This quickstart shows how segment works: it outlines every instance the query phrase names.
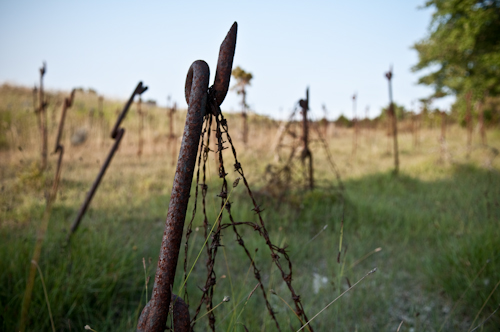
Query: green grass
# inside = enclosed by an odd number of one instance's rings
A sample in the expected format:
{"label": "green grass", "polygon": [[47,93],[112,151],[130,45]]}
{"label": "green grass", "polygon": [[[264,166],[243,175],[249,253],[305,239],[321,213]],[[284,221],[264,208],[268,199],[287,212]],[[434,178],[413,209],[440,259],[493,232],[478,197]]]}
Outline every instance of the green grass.
{"label": "green grass", "polygon": [[[406,174],[396,178],[384,173],[346,181],[347,201],[344,229],[345,266],[343,275],[339,276],[342,266],[336,262],[340,228],[341,206],[326,194],[316,196],[314,200],[305,198],[302,206],[282,205],[278,210],[268,203],[264,213],[273,242],[280,245],[288,244],[294,268],[294,284],[304,303],[310,318],[348,286],[345,276],[353,283],[371,269],[377,267],[378,271],[341,299],[312,325],[321,331],[336,325],[339,329],[390,330],[405,318],[404,330],[411,326],[425,330],[436,329],[445,318],[447,309],[458,299],[487,259],[491,262],[467,294],[445,330],[451,331],[471,321],[500,277],[499,237],[497,225],[500,215],[498,204],[500,176],[497,171],[489,171],[470,166],[454,166],[447,170],[448,175],[430,181]],[[54,319],[58,328],[79,328],[88,324],[98,331],[133,330],[139,311],[144,303],[144,278],[141,258],[151,259],[154,267],[160,241],[168,196],[164,194],[121,199],[127,186],[138,186],[128,180],[107,200],[121,202],[107,207],[92,208],[69,248],[61,248],[65,233],[77,208],[76,200],[72,205],[59,203],[55,205],[40,264],[44,273]],[[1,236],[4,240],[0,248],[0,302],[3,308],[2,329],[11,330],[16,326],[34,240],[37,217],[18,227],[2,227]],[[256,283],[251,273],[245,278],[250,263],[235,241],[231,231],[227,231],[223,237],[229,269],[228,273],[222,251],[218,255],[217,276],[227,275],[218,281],[214,303],[219,303],[225,295],[233,300],[217,308],[215,313],[222,330],[227,330],[230,319],[222,320],[234,306],[244,300]],[[243,234],[248,248],[253,250],[267,289],[273,289],[291,304],[289,293],[276,270],[271,264],[266,246],[253,230],[244,230]],[[239,321],[251,330],[272,327],[258,290],[246,306]],[[41,283],[37,277],[30,317],[30,330],[49,330],[50,326]],[[233,208],[236,220],[254,220],[248,202],[244,202],[243,188],[239,185],[235,194]],[[297,321],[292,312],[276,297],[267,293],[284,328],[290,323],[298,328]],[[194,303],[205,276],[202,257],[188,285],[189,298]],[[200,230],[193,235],[191,263],[203,240]],[[318,293],[313,292],[314,273],[328,278]],[[500,298],[495,293],[482,317],[493,311]],[[350,265],[377,247],[383,248],[351,269]],[[214,221],[218,205],[212,197],[208,213]],[[41,216],[41,206],[25,213]],[[309,242],[325,225],[329,225],[314,241]],[[498,319],[493,317],[488,326],[499,325]],[[229,281],[230,274],[234,290],[233,294]],[[154,276],[154,268],[148,274]]]}
{"label": "green grass", "polygon": [[[405,321],[400,331],[438,331],[446,320],[443,331],[467,330],[500,279],[500,235],[498,225],[500,218],[500,163],[486,149],[475,148],[469,160],[464,157],[462,130],[454,126],[450,131],[449,146],[454,162],[439,163],[439,151],[433,131],[424,132],[419,150],[412,149],[410,135],[403,133],[401,139],[401,175],[395,178],[390,172],[392,159],[385,154],[386,139],[382,134],[373,133],[371,145],[362,135],[357,159],[350,160],[351,135],[345,130],[329,137],[332,153],[341,171],[345,187],[345,212],[340,263],[337,262],[343,211],[342,200],[332,191],[321,189],[310,192],[292,191],[285,203],[277,204],[267,191],[256,192],[257,201],[265,208],[263,214],[272,242],[287,247],[293,266],[293,284],[310,318],[374,267],[378,271],[369,276],[315,319],[312,324],[316,331],[396,331],[401,321]],[[111,144],[93,140],[80,147],[71,147],[67,141],[60,189],[53,210],[39,265],[43,274],[56,330],[82,330],[87,324],[97,331],[133,331],[145,302],[143,257],[146,261],[151,293],[173,174],[166,146],[150,143],[141,159],[135,155],[136,132],[128,131],[70,247],[63,246],[66,234]],[[52,180],[56,156],[50,156],[50,169],[44,173],[37,172],[38,148],[35,137],[23,137],[23,150],[10,148],[1,155],[0,237],[0,330],[16,330],[37,229],[44,210],[44,189]],[[247,298],[256,285],[247,256],[236,242],[232,230],[226,229],[223,234],[215,266],[217,278],[214,307],[227,295],[232,299],[214,309],[217,331],[276,330],[264,305],[260,289]],[[260,271],[267,294],[283,330],[297,330],[301,323],[283,300],[293,307],[289,292],[272,262],[265,241],[251,228],[242,225],[240,232]],[[264,168],[273,156],[262,152],[272,139],[270,133],[258,136],[255,145],[245,149],[237,145],[243,166],[254,189],[262,188]],[[37,273],[29,317],[28,331],[52,330],[40,277]],[[257,221],[241,181],[230,197],[236,221]],[[197,305],[206,274],[204,251],[187,284],[191,314]],[[220,198],[215,197],[220,187],[211,155],[207,214],[212,223],[219,212]],[[194,221],[188,258],[190,268],[204,241],[201,214]],[[313,150],[319,184],[336,183],[318,147]],[[475,324],[479,324],[496,309],[500,300],[498,288],[491,296]],[[496,331],[500,326],[498,313],[486,322],[482,331]],[[499,130],[489,132],[489,143],[500,149]],[[180,287],[184,257],[181,253],[174,292]],[[195,330],[209,329],[206,316],[196,323]],[[238,126],[237,117],[228,121],[232,129]],[[229,172],[229,184],[238,176]],[[231,158],[227,157],[227,169],[231,170]],[[15,135],[7,136],[12,147]],[[188,215],[189,220],[193,203],[191,199]]]}

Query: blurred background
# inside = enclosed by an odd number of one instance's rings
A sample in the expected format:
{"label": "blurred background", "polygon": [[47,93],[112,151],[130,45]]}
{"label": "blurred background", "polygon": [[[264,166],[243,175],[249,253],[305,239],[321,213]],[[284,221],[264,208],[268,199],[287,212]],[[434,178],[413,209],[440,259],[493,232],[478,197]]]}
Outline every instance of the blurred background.
{"label": "blurred background", "polygon": [[[432,89],[417,84],[419,75],[410,70],[418,61],[418,54],[411,46],[427,36],[432,10],[421,7],[424,2],[391,0],[382,2],[364,1],[359,2],[325,1],[250,2],[196,1],[191,3],[151,1],[142,2],[124,1],[91,1],[79,2],[47,1],[42,3],[33,1],[5,2],[0,3],[0,42],[4,51],[0,53],[0,81],[30,86],[38,82],[34,72],[44,60],[48,63],[47,88],[69,90],[74,87],[92,88],[104,96],[126,99],[136,81],[142,80],[150,87],[144,98],[155,100],[158,105],[166,106],[168,95],[181,106],[185,107],[183,86],[188,68],[194,60],[204,59],[209,65],[214,76],[220,42],[234,21],[238,22],[238,38],[234,63],[253,74],[252,86],[248,90],[248,106],[256,113],[282,119],[287,117],[297,98],[310,86],[310,107],[313,117],[324,117],[323,104],[328,110],[327,117],[332,121],[342,114],[352,119],[351,96],[357,92],[359,108],[363,111],[369,106],[369,117],[377,116],[388,103],[387,87],[384,74],[392,65],[394,73],[394,100],[409,110],[418,108],[418,99],[431,95]],[[224,111],[240,111],[239,100],[233,92],[222,105]],[[447,111],[454,99],[449,97],[434,104]]]}
{"label": "blurred background", "polygon": [[[0,1],[0,331],[135,331],[140,314],[151,295],[187,111],[184,93],[185,76],[192,62],[201,58],[209,64],[213,83],[219,47],[235,20],[239,26],[230,88],[219,116],[206,115],[200,144],[175,280],[172,289],[188,303],[193,330],[258,331],[299,330],[307,318],[293,305],[299,300],[309,318],[319,313],[311,326],[314,331],[498,331],[500,327],[500,157],[500,0],[387,1],[232,2],[32,1]],[[111,134],[123,110],[129,113]],[[181,284],[191,268],[185,287]]]}

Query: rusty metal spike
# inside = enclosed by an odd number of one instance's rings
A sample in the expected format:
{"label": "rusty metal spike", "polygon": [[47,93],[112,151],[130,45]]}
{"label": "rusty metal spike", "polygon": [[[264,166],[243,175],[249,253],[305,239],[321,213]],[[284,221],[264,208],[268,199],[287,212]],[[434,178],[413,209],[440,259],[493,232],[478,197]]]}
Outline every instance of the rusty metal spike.
{"label": "rusty metal spike", "polygon": [[125,118],[126,114],[136,95],[140,95],[148,89],[148,87],[143,85],[142,81],[138,83],[138,84],[134,90],[119,116],[111,132],[111,138],[116,139],[119,133],[119,131],[120,125],[124,118]]}
{"label": "rusty metal spike", "polygon": [[228,33],[225,38],[220,47],[219,55],[215,78],[213,87],[215,91],[215,99],[218,107],[221,105],[227,94],[229,87],[236,44],[237,30],[237,22],[234,22]]}

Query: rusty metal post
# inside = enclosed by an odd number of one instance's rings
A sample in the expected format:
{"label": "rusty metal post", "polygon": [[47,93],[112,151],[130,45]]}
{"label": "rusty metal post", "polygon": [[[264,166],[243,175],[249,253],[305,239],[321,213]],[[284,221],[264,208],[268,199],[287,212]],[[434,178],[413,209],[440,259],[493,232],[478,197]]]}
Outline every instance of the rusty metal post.
{"label": "rusty metal post", "polygon": [[140,95],[148,89],[140,81],[119,116],[112,131],[111,136],[115,141],[93,184],[84,201],[76,217],[67,236],[66,242],[69,243],[71,236],[77,229],[104,175],[114,155],[118,148],[125,131],[125,129],[119,127],[136,95]]}
{"label": "rusty metal post", "polygon": [[142,82],[139,82],[131,96],[127,102],[119,115],[117,120],[111,132],[111,138],[116,139],[117,136],[119,132],[119,128],[122,122],[126,115],[130,106],[133,102],[135,96],[137,95],[141,95],[148,89],[145,85],[144,87]]}
{"label": "rusty metal post", "polygon": [[111,161],[114,155],[117,150],[125,131],[125,128],[120,128],[116,137],[115,138],[115,142],[112,147],[96,178],[90,190],[87,194],[85,199],[79,211],[77,216],[72,225],[69,233],[67,237],[67,242],[69,242],[71,236],[77,229],[97,189]]}
{"label": "rusty metal post", "polygon": [[38,115],[39,119],[39,124],[41,136],[41,141],[42,145],[41,150],[41,164],[40,169],[45,170],[47,166],[47,158],[48,150],[47,143],[48,145],[47,132],[47,118],[46,109],[47,103],[44,97],[43,82],[43,78],[46,72],[46,64],[47,63],[43,62],[43,66],[39,69],[40,73],[39,103],[39,106],[37,110]]}
{"label": "rusty metal post", "polygon": [[61,138],[65,120],[67,109],[71,107],[72,105],[75,93],[75,89],[74,88],[71,92],[70,97],[65,99],[63,103],[63,107],[61,115],[61,117],[57,134],[54,153],[58,152],[62,147],[60,143]]}
{"label": "rusty metal post", "polygon": [[188,102],[188,109],[183,137],[176,170],[161,248],[155,279],[152,298],[143,310],[138,325],[137,331],[165,331],[166,323],[172,294],[171,289],[174,282],[176,269],[189,197],[203,121],[206,110],[209,75],[208,65],[202,59],[193,63],[189,69],[186,81],[186,98]]}
{"label": "rusty metal post", "polygon": [[314,189],[313,168],[312,158],[312,154],[309,148],[308,143],[309,143],[308,136],[309,136],[308,131],[309,125],[307,117],[307,113],[309,109],[309,88],[306,89],[306,100],[300,99],[299,103],[302,109],[302,115],[303,117],[302,122],[303,134],[302,138],[303,144],[303,149],[301,153],[301,159],[305,170],[305,159],[308,158],[308,169],[305,174],[308,182],[307,187],[310,190]]}
{"label": "rusty metal post", "polygon": [[[147,303],[142,312],[138,322],[137,331],[161,332],[165,330],[170,306],[173,296],[172,292],[185,219],[200,138],[202,130],[203,121],[208,105],[220,106],[226,95],[229,85],[236,41],[237,23],[235,22],[228,33],[220,48],[214,85],[208,90],[209,74],[209,68],[205,61],[199,60],[195,61],[189,69],[186,80],[185,92],[188,109],[182,141],[164,230],[151,300]],[[185,315],[181,314],[182,326],[174,326],[175,331],[190,331],[189,314]],[[176,315],[179,315],[175,307],[178,301],[174,300],[174,325]],[[183,327],[187,321],[187,327]]]}
{"label": "rusty metal post", "polygon": [[57,193],[57,190],[59,183],[61,171],[62,160],[64,153],[64,147],[61,143],[62,132],[64,127],[65,120],[67,111],[72,106],[75,94],[75,88],[71,92],[70,97],[65,99],[63,102],[63,107],[59,124],[55,145],[54,153],[59,152],[58,165],[57,163],[56,173],[52,189],[52,195],[51,200],[54,200]]}
{"label": "rusty metal post", "polygon": [[389,108],[389,112],[392,117],[392,130],[394,138],[394,159],[395,165],[394,174],[397,175],[399,171],[399,160],[398,151],[397,128],[397,118],[394,107],[392,96],[392,66],[391,69],[385,75],[388,80],[389,88],[389,97],[390,103]]}

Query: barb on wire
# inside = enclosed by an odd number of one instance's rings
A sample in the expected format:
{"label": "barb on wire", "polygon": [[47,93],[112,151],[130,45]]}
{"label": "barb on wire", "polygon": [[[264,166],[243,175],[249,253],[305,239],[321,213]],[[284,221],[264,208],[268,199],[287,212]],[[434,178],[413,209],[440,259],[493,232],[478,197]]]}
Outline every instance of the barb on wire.
{"label": "barb on wire", "polygon": [[[192,327],[194,327],[194,323],[203,303],[206,303],[207,311],[211,310],[213,291],[216,279],[214,268],[215,259],[220,242],[221,231],[226,228],[231,227],[236,237],[237,242],[244,250],[249,260],[254,272],[254,276],[259,283],[261,291],[269,313],[275,323],[277,330],[281,330],[273,309],[268,300],[266,291],[260,275],[260,271],[257,267],[255,262],[249,251],[246,247],[243,239],[237,228],[240,225],[246,225],[251,227],[259,233],[264,239],[270,250],[272,260],[281,272],[282,278],[288,287],[295,305],[295,314],[306,322],[308,320],[303,308],[300,297],[295,291],[292,285],[292,265],[285,248],[281,248],[273,244],[270,239],[261,214],[263,210],[257,203],[250,188],[241,164],[238,160],[236,150],[229,134],[227,121],[224,117],[214,99],[209,99],[214,102],[208,105],[211,109],[207,116],[214,116],[216,122],[217,154],[219,162],[219,168],[218,172],[219,176],[222,180],[222,185],[219,196],[221,199],[221,207],[227,211],[230,223],[222,223],[222,215],[215,221],[217,225],[211,236],[212,240],[211,244],[207,248],[208,259],[207,262],[207,276],[204,287],[202,289],[203,293],[200,302],[197,307],[195,315],[192,320]],[[253,209],[258,216],[259,224],[250,222],[236,222],[231,211],[231,203],[225,201],[228,190],[228,186],[226,177],[227,173],[224,164],[224,160],[222,151],[228,148],[224,144],[228,142],[235,161],[234,169],[240,176],[254,205]],[[207,140],[202,143],[205,153],[203,157],[204,162],[203,167],[203,183],[198,185],[203,188],[202,192],[204,205],[205,197],[208,185],[205,181],[205,168],[206,156],[209,139],[207,136]],[[209,316],[209,324],[212,330],[215,330],[214,323],[216,322],[214,317]],[[281,255],[285,258],[288,268],[283,267],[279,259]],[[208,228],[206,212],[204,207],[204,226]],[[207,128],[210,128],[212,122],[208,122]],[[191,233],[190,224],[187,233]],[[195,212],[197,211],[193,211],[193,219]],[[188,244],[186,241],[186,248]]]}
{"label": "barb on wire", "polygon": [[112,130],[111,136],[115,141],[92,186],[87,195],[71,227],[66,239],[66,244],[69,244],[71,237],[76,231],[101,181],[114,155],[117,150],[125,132],[125,128],[120,128],[120,125],[126,115],[126,114],[136,95],[140,95],[148,89],[142,82],[139,82],[120,114]]}

